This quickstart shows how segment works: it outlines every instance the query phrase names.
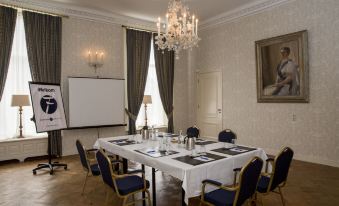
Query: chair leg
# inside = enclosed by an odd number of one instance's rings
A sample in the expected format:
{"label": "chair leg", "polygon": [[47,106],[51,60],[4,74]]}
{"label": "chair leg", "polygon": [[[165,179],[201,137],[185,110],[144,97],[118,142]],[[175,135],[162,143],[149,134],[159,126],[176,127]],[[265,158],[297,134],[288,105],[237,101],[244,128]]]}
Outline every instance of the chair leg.
{"label": "chair leg", "polygon": [[125,206],[126,204],[127,197],[124,197],[123,199],[122,206]]}
{"label": "chair leg", "polygon": [[108,205],[109,196],[109,192],[107,187],[106,189],[106,194],[105,201],[105,205]]}
{"label": "chair leg", "polygon": [[87,172],[85,177],[85,181],[84,181],[81,195],[85,194],[84,193],[87,180],[89,172]]}
{"label": "chair leg", "polygon": [[261,196],[260,200],[261,198],[261,206],[264,206],[263,200],[263,196],[265,195],[259,195]]}
{"label": "chair leg", "polygon": [[147,195],[148,206],[152,206],[150,193],[147,189],[146,191]]}
{"label": "chair leg", "polygon": [[283,206],[285,206],[285,202],[282,192],[281,187],[278,187],[280,196],[282,201]]}

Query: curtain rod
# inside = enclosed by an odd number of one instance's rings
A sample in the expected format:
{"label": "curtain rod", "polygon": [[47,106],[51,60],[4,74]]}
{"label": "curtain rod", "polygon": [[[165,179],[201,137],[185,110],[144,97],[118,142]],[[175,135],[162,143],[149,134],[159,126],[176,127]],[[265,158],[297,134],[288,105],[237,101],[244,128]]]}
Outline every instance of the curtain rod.
{"label": "curtain rod", "polygon": [[136,30],[141,31],[143,31],[153,33],[158,33],[155,31],[145,29],[137,28],[124,25],[122,25],[123,28]]}
{"label": "curtain rod", "polygon": [[49,12],[42,11],[38,10],[30,9],[14,5],[0,3],[0,7],[1,6],[12,8],[14,9],[26,11],[38,13],[48,15],[60,17],[65,18],[69,18],[69,16],[65,15],[57,14]]}

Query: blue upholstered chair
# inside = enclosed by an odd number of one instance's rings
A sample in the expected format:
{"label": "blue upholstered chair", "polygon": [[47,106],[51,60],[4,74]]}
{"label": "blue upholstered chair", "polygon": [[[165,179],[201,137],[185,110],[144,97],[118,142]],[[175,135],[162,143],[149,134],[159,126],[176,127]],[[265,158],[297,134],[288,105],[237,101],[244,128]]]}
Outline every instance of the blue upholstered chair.
{"label": "blue upholstered chair", "polygon": [[[272,192],[280,194],[281,200],[282,200],[282,204],[285,206],[285,203],[281,188],[285,186],[290,166],[294,153],[292,149],[288,147],[286,147],[282,149],[282,151],[273,159],[274,158],[269,158],[266,160],[266,164],[265,173],[262,173],[262,174],[259,181],[257,190],[258,192],[266,195]],[[269,162],[272,166],[272,171],[268,173],[268,166]],[[278,189],[278,191],[274,190]]]}
{"label": "blue upholstered chair", "polygon": [[[92,151],[94,157],[95,153],[93,153],[97,151],[97,149],[86,149],[83,145],[80,140],[76,140],[76,145],[80,158],[81,163],[83,168],[86,173],[85,179],[83,184],[82,193],[81,193],[83,196],[85,189],[85,187],[87,182],[87,178],[90,176],[98,176],[100,175],[100,171],[97,163],[96,162],[95,158],[90,158],[89,159],[89,155]],[[122,163],[121,161],[117,160],[113,160],[111,161],[115,164]]]}
{"label": "blue upholstered chair", "polygon": [[198,128],[195,126],[191,127],[189,127],[186,132],[187,136],[190,137],[194,137],[198,138],[199,137],[199,133],[200,133]]}
{"label": "blue upholstered chair", "polygon": [[[96,157],[100,170],[103,181],[108,188],[109,189],[115,191],[118,197],[123,199],[123,206],[128,205],[141,201],[148,200],[148,205],[151,206],[150,194],[148,190],[149,186],[149,182],[145,178],[144,171],[140,170],[135,170],[130,173],[121,175],[115,174],[113,172],[111,162],[107,155],[101,150],[97,150]],[[147,192],[147,198],[137,199],[136,201],[133,195],[140,192]],[[131,196],[133,197],[133,202],[127,203],[127,199]],[[106,192],[106,205],[108,198],[108,192]],[[134,174],[141,173],[142,177]]]}
{"label": "blue upholstered chair", "polygon": [[[238,183],[231,187],[222,185],[222,183],[216,181],[210,180],[204,180],[202,188],[201,203],[208,205],[221,206],[241,206],[245,201],[250,200],[254,200],[254,196],[260,175],[263,165],[263,161],[258,157],[254,157],[249,163],[240,170]],[[205,187],[207,184],[215,187],[219,189],[217,189],[207,193],[205,193]]]}
{"label": "blue upholstered chair", "polygon": [[97,151],[94,149],[86,150],[80,140],[76,140],[76,145],[80,158],[81,163],[83,168],[86,173],[85,179],[83,184],[82,193],[80,194],[83,194],[85,190],[86,182],[87,184],[87,179],[90,175],[94,176],[98,176],[100,175],[100,171],[98,167],[98,164],[96,164],[94,159],[90,159],[88,156],[90,152],[92,152]]}
{"label": "blue upholstered chair", "polygon": [[232,141],[233,139],[237,139],[237,137],[235,133],[231,130],[230,129],[226,129],[222,131],[221,131],[218,136],[218,141],[221,142],[232,143]]}

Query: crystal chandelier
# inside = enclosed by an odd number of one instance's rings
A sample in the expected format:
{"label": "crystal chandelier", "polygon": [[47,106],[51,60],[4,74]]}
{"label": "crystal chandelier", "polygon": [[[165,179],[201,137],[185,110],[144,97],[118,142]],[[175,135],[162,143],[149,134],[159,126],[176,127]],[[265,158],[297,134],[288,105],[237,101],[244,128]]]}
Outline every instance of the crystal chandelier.
{"label": "crystal chandelier", "polygon": [[166,17],[166,22],[162,25],[165,32],[161,31],[162,24],[160,16],[157,23],[158,35],[156,38],[155,44],[157,44],[159,49],[163,50],[167,48],[170,51],[174,51],[175,53],[176,59],[179,59],[179,54],[181,50],[190,48],[191,49],[196,46],[200,39],[198,36],[198,20],[195,16],[191,16],[189,12],[189,8],[183,4],[181,0],[170,0]]}

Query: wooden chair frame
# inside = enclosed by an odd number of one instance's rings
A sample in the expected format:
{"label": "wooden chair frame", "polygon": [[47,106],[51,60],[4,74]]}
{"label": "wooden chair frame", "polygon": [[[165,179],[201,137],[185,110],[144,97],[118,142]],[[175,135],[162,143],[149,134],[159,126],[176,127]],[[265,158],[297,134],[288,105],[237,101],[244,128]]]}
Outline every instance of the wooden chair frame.
{"label": "wooden chair frame", "polygon": [[[120,175],[118,174],[114,174],[112,168],[112,164],[109,158],[101,148],[99,151],[99,152],[103,153],[107,159],[108,163],[109,161],[110,171],[111,175],[112,173],[112,177],[114,188],[114,190],[118,197],[119,198],[123,200],[123,206],[133,205],[134,204],[141,201],[147,200],[149,206],[151,206],[150,192],[149,191],[147,188],[147,186],[144,172],[140,171],[136,171],[132,173],[134,174],[124,174]],[[144,182],[144,188],[125,195],[120,194],[117,186],[116,179],[123,178],[130,176],[135,176],[134,173],[140,173],[142,174],[142,178]],[[135,200],[134,197],[135,193],[136,194],[141,192],[145,192],[147,193],[147,197]],[[133,197],[133,201],[128,203],[127,202],[129,197]],[[108,191],[106,191],[106,200],[105,204],[107,204],[108,198]],[[105,183],[104,184],[111,190],[113,189]]]}
{"label": "wooden chair frame", "polygon": [[[207,184],[209,184],[218,188],[221,189],[229,191],[236,191],[236,195],[234,199],[233,206],[236,206],[237,204],[238,199],[241,187],[240,187],[242,180],[242,175],[243,173],[251,163],[252,162],[255,160],[263,161],[258,157],[253,157],[240,171],[239,176],[239,180],[237,184],[234,183],[233,186],[230,187],[230,186],[219,185],[208,182],[203,183],[202,188],[202,192],[200,202],[200,206],[202,205],[202,203],[209,206],[213,206],[214,205],[210,203],[205,201],[204,199],[205,193],[205,188]],[[250,205],[252,201],[256,201],[256,199],[252,197],[251,199],[246,202]],[[259,179],[258,178],[257,185],[259,181]],[[256,192],[255,193],[256,195]]]}

